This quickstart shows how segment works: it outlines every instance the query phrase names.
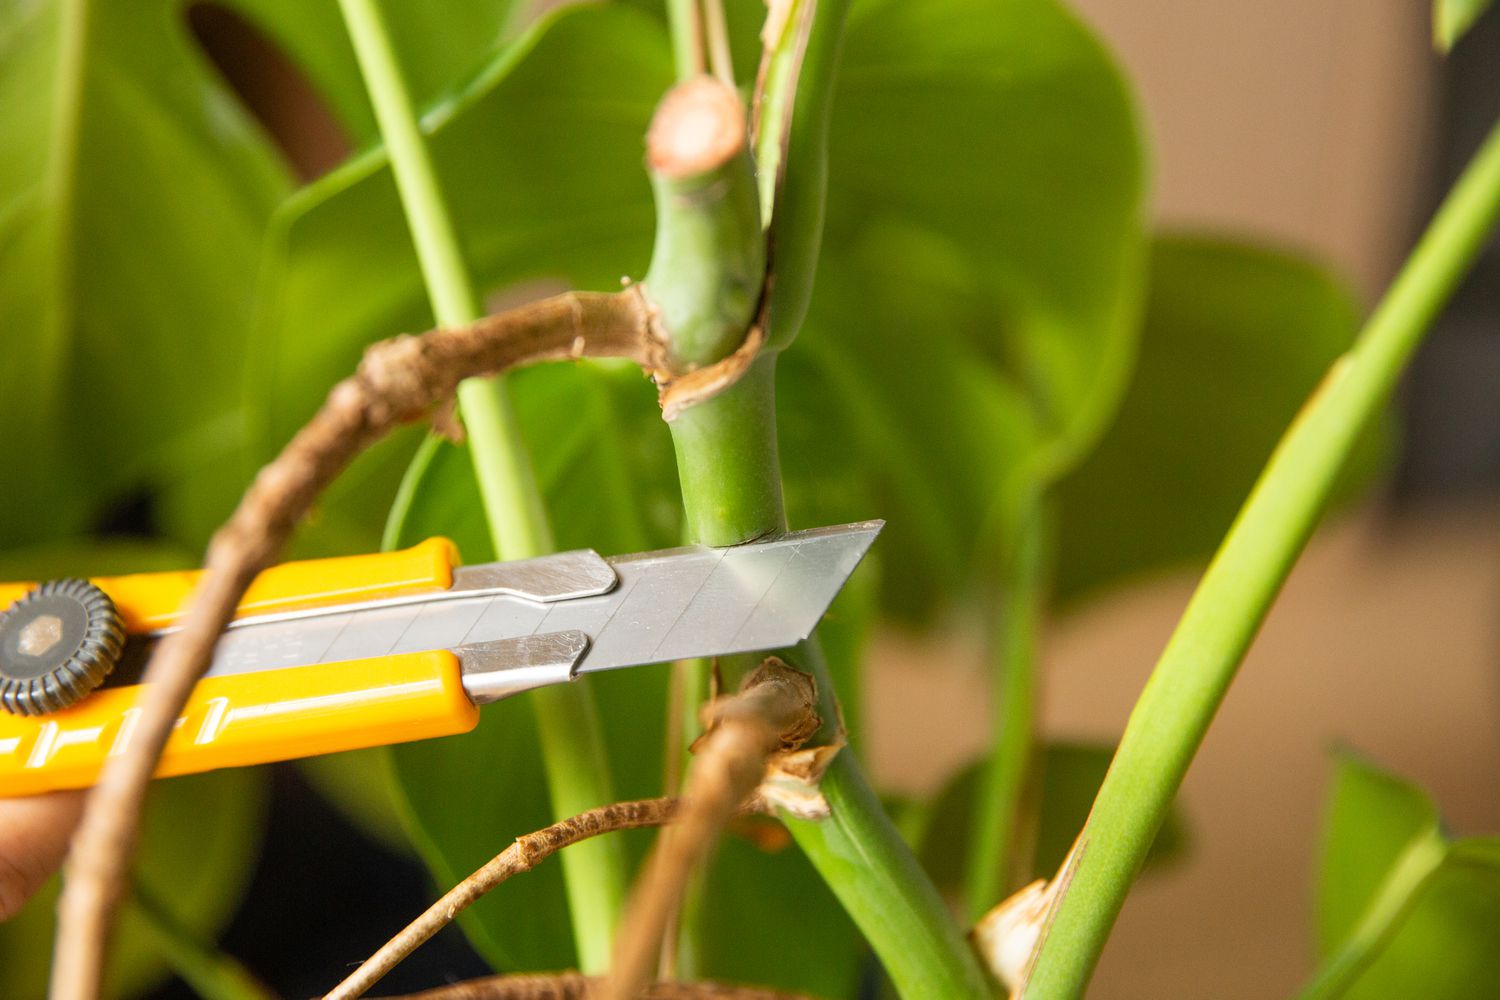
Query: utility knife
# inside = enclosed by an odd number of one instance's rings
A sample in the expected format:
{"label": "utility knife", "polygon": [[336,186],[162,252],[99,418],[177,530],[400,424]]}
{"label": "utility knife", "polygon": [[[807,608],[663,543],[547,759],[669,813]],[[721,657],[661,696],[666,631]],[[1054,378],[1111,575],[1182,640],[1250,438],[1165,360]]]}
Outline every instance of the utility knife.
{"label": "utility knife", "polygon": [[[694,546],[605,558],[586,549],[519,561],[461,566],[451,542],[438,537],[398,552],[289,563],[267,569],[249,587],[175,726],[156,775],[168,776],[463,733],[478,723],[479,706],[531,689],[614,668],[781,648],[807,638],[883,527],[883,521],[802,530],[723,549]],[[90,786],[108,757],[126,752],[141,710],[141,674],[155,644],[177,627],[200,573],[174,572],[0,585],[0,629],[0,797]]]}

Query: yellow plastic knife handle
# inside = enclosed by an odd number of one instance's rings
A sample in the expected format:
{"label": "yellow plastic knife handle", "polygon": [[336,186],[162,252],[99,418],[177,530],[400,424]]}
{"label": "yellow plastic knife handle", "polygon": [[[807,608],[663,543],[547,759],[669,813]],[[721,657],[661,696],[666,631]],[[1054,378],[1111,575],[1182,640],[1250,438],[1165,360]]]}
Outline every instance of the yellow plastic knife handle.
{"label": "yellow plastic knife handle", "polygon": [[[451,586],[453,567],[458,564],[456,549],[446,538],[434,538],[402,551],[287,563],[267,569],[255,579],[238,606],[237,617],[370,600],[442,590]],[[202,572],[180,571],[97,578],[92,581],[114,600],[130,633],[147,632],[176,624]],[[32,583],[0,584],[0,612],[34,588]]]}
{"label": "yellow plastic knife handle", "polygon": [[[156,775],[160,777],[282,760],[466,732],[478,723],[478,710],[462,688],[459,660],[451,651],[433,651],[208,678],[198,683],[165,749]],[[0,714],[0,798],[93,785],[108,756],[122,754],[130,744],[143,686],[102,689],[72,708],[39,718]]]}

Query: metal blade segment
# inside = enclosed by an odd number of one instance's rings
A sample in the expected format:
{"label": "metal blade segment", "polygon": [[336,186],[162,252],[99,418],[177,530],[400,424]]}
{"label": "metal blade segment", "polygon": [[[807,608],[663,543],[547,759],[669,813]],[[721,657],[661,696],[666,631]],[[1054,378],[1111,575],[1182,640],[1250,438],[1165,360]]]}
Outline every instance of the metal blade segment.
{"label": "metal blade segment", "polygon": [[722,549],[689,547],[609,558],[620,583],[607,594],[544,604],[509,595],[451,598],[424,603],[377,607],[296,620],[251,624],[226,632],[217,647],[208,675],[226,675],[437,649],[457,649],[466,644],[577,630],[589,636],[591,646],[577,667],[578,673],[699,656],[724,655],[790,646],[808,636],[884,525],[880,520],[790,533],[773,539]]}

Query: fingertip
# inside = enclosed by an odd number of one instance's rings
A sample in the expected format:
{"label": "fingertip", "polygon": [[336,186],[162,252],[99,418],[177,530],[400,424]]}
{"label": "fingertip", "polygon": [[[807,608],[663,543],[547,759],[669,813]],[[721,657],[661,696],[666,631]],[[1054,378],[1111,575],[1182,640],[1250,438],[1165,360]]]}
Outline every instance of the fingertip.
{"label": "fingertip", "polygon": [[22,798],[0,799],[0,922],[8,921],[19,913],[26,903],[59,868],[66,854],[70,837],[82,813],[83,792],[69,791]]}

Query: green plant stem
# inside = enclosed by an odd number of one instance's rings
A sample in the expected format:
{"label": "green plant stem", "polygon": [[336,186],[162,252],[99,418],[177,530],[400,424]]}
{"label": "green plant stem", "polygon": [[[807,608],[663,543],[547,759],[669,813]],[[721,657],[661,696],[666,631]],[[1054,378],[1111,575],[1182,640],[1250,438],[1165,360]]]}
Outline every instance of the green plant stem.
{"label": "green plant stem", "polygon": [[[823,821],[806,821],[783,817],[795,840],[869,942],[902,998],[941,1000],[991,997],[992,989],[973,952],[946,905],[873,792],[856,757],[847,750],[837,756],[819,785],[831,814]],[[818,677],[826,702],[834,701],[828,672],[815,639],[792,654],[793,661],[809,669]]]}
{"label": "green plant stem", "polygon": [[[657,219],[651,262],[643,282],[669,336],[669,350],[679,369],[715,363],[740,345],[754,316],[765,277],[766,261],[744,111],[735,92],[728,87],[699,78],[668,93],[658,107],[647,142]],[[693,127],[710,114],[719,119],[725,131],[742,130],[738,149],[712,149],[704,154]]]}
{"label": "green plant stem", "polygon": [[1434,828],[1412,842],[1398,858],[1344,942],[1324,963],[1312,981],[1299,995],[1298,1000],[1330,1000],[1342,996],[1377,956],[1415,903],[1430,879],[1440,868],[1447,854],[1447,846]]}
{"label": "green plant stem", "polygon": [[703,20],[699,0],[667,0],[666,6],[677,80],[681,82],[705,72],[707,58],[703,28]]}
{"label": "green plant stem", "polygon": [[1305,543],[1361,431],[1380,409],[1423,335],[1480,250],[1500,210],[1500,130],[1494,130],[1447,198],[1350,352],[1336,364],[1283,437],[1199,585],[1135,707],[1082,836],[1080,851],[1024,993],[1028,1000],[1081,997],[1132,882],[1251,640]]}
{"label": "green plant stem", "polygon": [[683,494],[694,498],[685,507],[690,538],[701,544],[721,546],[740,544],[781,529],[786,525],[775,425],[766,421],[766,414],[774,414],[776,355],[763,353],[737,383],[719,395],[685,411],[671,425]]}
{"label": "green plant stem", "polygon": [[994,736],[989,759],[983,768],[966,872],[965,899],[969,920],[976,921],[1009,892],[1014,865],[1012,851],[1017,841],[1018,817],[1034,753],[1036,702],[1036,630],[1041,610],[1044,538],[1042,519],[1036,504],[1030,505],[1028,515],[1021,518],[1014,552],[1010,554],[991,652],[995,667]]}
{"label": "green plant stem", "polygon": [[[816,822],[786,820],[794,838],[863,932],[904,998],[989,997],[988,987],[972,953],[939,896],[867,784],[854,756],[846,751],[838,755],[820,785],[832,812],[828,819]],[[722,545],[787,529],[780,502],[781,480],[774,445],[774,392],[755,389],[724,402],[729,393],[687,410],[673,425],[688,521],[700,543]],[[825,724],[838,718],[829,672],[814,639],[786,655],[788,660],[817,676]],[[737,409],[733,418],[710,416],[704,429],[679,438],[679,425],[717,403]],[[746,432],[757,440],[769,430],[772,446],[769,450],[754,442],[747,446],[725,434]],[[756,362],[768,382],[774,378],[774,355]],[[742,501],[721,485],[726,481],[746,485]],[[725,658],[720,665],[730,686],[735,662]]]}
{"label": "green plant stem", "polygon": [[[982,971],[943,903],[869,787],[852,753],[840,753],[820,785],[833,813],[826,821],[787,821],[795,839],[871,943],[903,997],[962,998],[990,995]],[[786,529],[775,443],[774,354],[761,357],[741,381],[725,393],[686,411],[672,424],[687,517],[695,542],[725,546]],[[787,654],[789,661],[811,671],[818,678],[824,720],[830,723],[838,717],[829,673],[815,641]],[[735,661],[725,658],[720,665],[732,687]]]}
{"label": "green plant stem", "polygon": [[[838,754],[819,786],[830,807],[830,817],[821,821],[785,820],[793,837],[867,939],[903,999],[946,1000],[992,997],[992,990],[971,949],[933,885],[873,793],[856,757],[848,751]],[[803,659],[826,685],[827,671],[815,660]]]}
{"label": "green plant stem", "polygon": [[[703,108],[735,117],[746,141],[720,161],[689,177],[652,169],[658,228],[644,287],[657,309],[674,363],[683,369],[712,365],[739,347],[755,317],[766,269],[765,246],[743,110],[732,96],[727,102],[711,100],[716,88],[690,84],[677,86],[659,105],[648,141],[648,160],[654,164],[671,161],[678,114]],[[720,393],[685,410],[670,422],[684,493],[696,499],[687,509],[689,537],[705,545],[724,546],[751,540],[785,523],[774,424],[763,419],[774,412],[774,353],[764,353],[735,382]],[[703,94],[706,100],[683,100],[691,94]]]}
{"label": "green plant stem", "polygon": [[[833,813],[821,822],[787,822],[793,836],[868,939],[904,998],[988,998],[989,984],[939,896],[869,788],[852,753],[839,753],[820,785]],[[752,272],[759,292],[765,268],[764,243],[754,177],[739,157],[724,163],[714,184],[685,186],[654,177],[658,200],[657,246],[645,285],[659,307],[675,359],[691,364],[713,364],[740,344],[753,317],[753,299],[743,295],[743,277]],[[737,544],[786,529],[775,421],[775,349],[766,349],[731,387],[679,413],[670,423],[691,540],[714,546]],[[828,94],[845,4],[830,0],[808,50],[814,52],[812,82],[798,101],[807,105],[806,141],[822,147]],[[818,205],[798,205],[803,230],[793,233],[792,245],[815,256],[822,216],[820,160],[813,156],[809,176],[800,179],[805,197]],[[814,639],[786,656],[817,676],[826,736],[839,717],[828,670]],[[788,274],[795,309],[781,309],[787,341],[806,301],[810,271]],[[753,658],[732,657],[719,660],[728,685]],[[784,73],[778,92],[789,104],[796,73]]]}
{"label": "green plant stem", "polygon": [[[437,323],[456,326],[481,318],[482,309],[376,0],[340,0],[344,18],[377,115]],[[498,557],[505,559],[526,558],[552,549],[552,534],[503,379],[468,381],[459,386],[458,398],[489,528]],[[543,689],[532,694],[553,810],[558,815],[572,815],[614,801],[603,738],[589,689],[581,684]],[[596,838],[565,853],[562,863],[580,968],[588,974],[607,970],[619,912],[625,899],[626,867],[621,845],[615,838]]]}

